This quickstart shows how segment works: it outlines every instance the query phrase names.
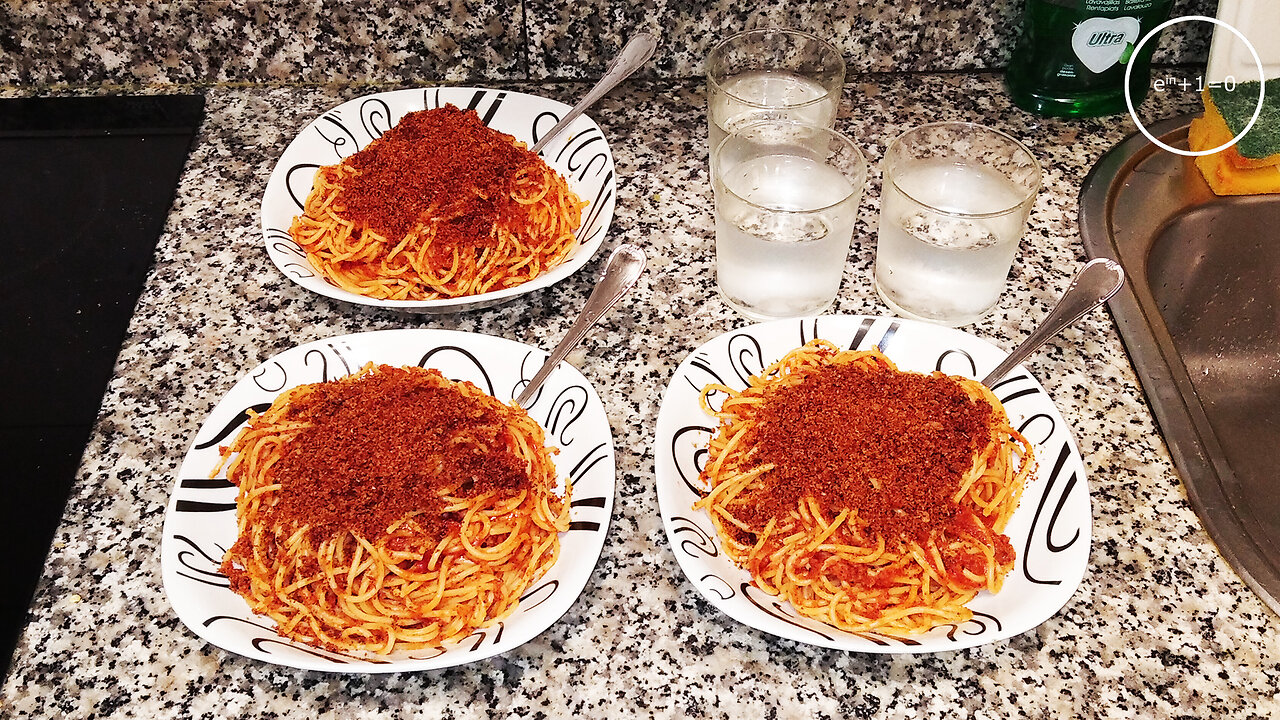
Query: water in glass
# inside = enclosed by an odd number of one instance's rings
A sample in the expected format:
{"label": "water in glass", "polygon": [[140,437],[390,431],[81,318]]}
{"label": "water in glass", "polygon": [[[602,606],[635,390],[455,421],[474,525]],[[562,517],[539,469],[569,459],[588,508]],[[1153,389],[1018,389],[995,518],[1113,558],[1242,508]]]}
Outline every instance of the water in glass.
{"label": "water in glass", "polygon": [[716,229],[717,281],[725,300],[748,316],[757,318],[794,317],[820,313],[830,305],[840,285],[857,211],[856,189],[841,171],[810,158],[793,155],[765,155],[736,165],[719,179],[724,189],[732,194],[717,198]]}
{"label": "water in glass", "polygon": [[1025,222],[1026,210],[1018,207],[1026,193],[1005,176],[979,164],[960,161],[920,161],[897,170],[883,188],[874,284],[882,298],[898,313],[950,325],[960,325],[975,321],[995,305],[1001,294]]}

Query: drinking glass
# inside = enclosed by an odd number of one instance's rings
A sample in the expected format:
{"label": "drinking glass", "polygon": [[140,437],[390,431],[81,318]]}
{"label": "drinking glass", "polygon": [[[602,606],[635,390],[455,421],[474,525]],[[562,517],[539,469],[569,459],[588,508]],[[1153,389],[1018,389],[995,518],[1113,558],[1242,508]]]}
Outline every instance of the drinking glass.
{"label": "drinking glass", "polygon": [[882,163],[883,173],[874,284],[881,299],[899,315],[955,327],[976,322],[996,304],[1002,293],[1035,196],[1041,184],[1041,170],[1035,157],[1017,140],[1004,133],[972,123],[948,122],[924,125],[908,131],[889,144]]}
{"label": "drinking glass", "polygon": [[708,92],[709,150],[713,152],[730,132],[753,122],[764,120],[784,120],[825,127],[833,127],[845,79],[845,65],[841,54],[830,44],[815,36],[796,30],[773,28],[746,31],[723,40],[711,50],[706,61]]}
{"label": "drinking glass", "polygon": [[728,135],[713,154],[712,176],[715,199],[717,285],[725,302],[753,321],[818,315],[830,306],[838,292],[868,169],[862,153],[849,138],[826,127],[771,121],[750,125]]}

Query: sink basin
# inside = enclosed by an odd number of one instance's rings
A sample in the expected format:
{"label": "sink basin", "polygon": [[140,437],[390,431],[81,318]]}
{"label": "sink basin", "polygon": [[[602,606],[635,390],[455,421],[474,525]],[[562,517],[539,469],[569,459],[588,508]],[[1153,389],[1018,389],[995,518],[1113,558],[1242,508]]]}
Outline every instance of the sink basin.
{"label": "sink basin", "polygon": [[[1280,614],[1280,474],[1276,466],[1280,429],[1280,196],[1215,197],[1189,158],[1165,151],[1138,134],[1121,143],[1100,160],[1084,183],[1080,200],[1080,227],[1086,250],[1092,257],[1111,257],[1122,264],[1131,282],[1110,302],[1114,317],[1193,506],[1222,554],[1269,607]],[[1184,149],[1190,116],[1162,122],[1148,129],[1168,145]]]}

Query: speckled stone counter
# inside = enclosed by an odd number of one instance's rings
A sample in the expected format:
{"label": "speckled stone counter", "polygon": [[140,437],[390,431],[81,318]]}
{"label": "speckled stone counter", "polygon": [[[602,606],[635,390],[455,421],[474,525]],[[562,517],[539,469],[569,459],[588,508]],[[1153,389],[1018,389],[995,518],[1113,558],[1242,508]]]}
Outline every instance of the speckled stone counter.
{"label": "speckled stone counter", "polygon": [[[416,316],[364,309],[310,294],[281,275],[267,259],[258,225],[258,205],[269,171],[289,140],[312,116],[368,88],[210,89],[206,122],[196,142],[47,567],[10,673],[0,687],[0,716],[42,718],[487,718],[491,717],[1080,718],[1274,717],[1279,714],[1280,625],[1219,556],[1189,505],[1108,313],[1099,309],[1065,332],[1028,362],[1070,422],[1088,469],[1094,516],[1092,556],[1084,582],[1061,612],[1031,632],[978,648],[932,655],[868,655],[827,650],[767,636],[711,609],[680,572],[662,529],[654,488],[651,440],[663,386],[685,354],[707,338],[745,323],[719,300],[713,288],[713,230],[701,83],[629,83],[591,112],[611,140],[619,174],[617,214],[603,253],[570,280],[494,308],[454,315]],[[174,616],[161,585],[158,552],[164,510],[179,462],[204,416],[238,376],[273,354],[306,341],[357,331],[404,327],[440,327],[487,333],[549,347],[564,333],[608,250],[625,240],[643,245],[652,261],[637,289],[588,336],[581,368],[598,390],[609,415],[618,455],[618,487],[611,531],[591,581],[566,616],[529,644],[488,660],[442,671],[370,676],[295,671],[234,656],[201,641]],[[1072,122],[1039,119],[1011,109],[994,75],[946,74],[858,78],[848,86],[839,126],[856,137],[873,162],[896,133],[925,121],[964,118],[992,124],[1024,140],[1045,166],[1045,180],[1003,300],[972,332],[1009,348],[1042,318],[1084,256],[1076,229],[1077,195],[1084,173],[1105,150],[1134,129],[1128,117]],[[871,282],[879,172],[872,172],[835,312],[883,314]],[[584,85],[512,85],[571,102]]]}
{"label": "speckled stone counter", "polygon": [[[367,0],[52,0],[8,0],[0,4],[0,86],[147,87],[179,84],[246,83],[400,83],[594,79],[633,33],[647,30],[663,40],[652,61],[640,71],[640,77],[670,79],[700,75],[707,51],[721,39],[743,28],[770,25],[800,28],[829,39],[842,51],[851,72],[983,70],[1004,67],[1018,35],[1024,0],[989,0],[982,3],[911,0],[889,3],[878,0],[794,0],[783,3],[713,0],[523,0],[517,3],[480,0],[398,0],[392,4]],[[1157,63],[1202,63],[1207,55],[1211,25],[1202,22],[1178,24],[1165,32],[1154,54]],[[1214,15],[1214,0],[1174,0],[1172,16]]]}

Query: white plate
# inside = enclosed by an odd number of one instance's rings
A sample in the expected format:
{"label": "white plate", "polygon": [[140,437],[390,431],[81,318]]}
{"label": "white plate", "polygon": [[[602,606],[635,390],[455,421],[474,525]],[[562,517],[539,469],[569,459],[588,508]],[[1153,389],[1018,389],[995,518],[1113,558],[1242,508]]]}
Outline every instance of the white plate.
{"label": "white plate", "polygon": [[318,294],[353,303],[416,312],[441,313],[487,307],[554,284],[580,269],[601,246],[612,218],[616,197],[613,157],[601,129],[584,114],[542,151],[542,158],[565,178],[576,195],[589,203],[583,211],[583,222],[577,234],[578,245],[563,263],[529,282],[510,288],[471,296],[434,300],[379,300],[342,290],[324,278],[309,263],[305,253],[292,239],[287,231],[311,191],[318,166],[335,164],[365,147],[410,112],[450,105],[476,110],[488,126],[512,135],[530,146],[571,108],[567,104],[536,96],[510,91],[467,87],[438,87],[385,92],[354,99],[323,113],[304,128],[288,146],[269,177],[262,203],[262,225],[267,253],[276,266],[293,281]]}
{"label": "white plate", "polygon": [[611,433],[602,404],[593,388],[577,370],[563,363],[552,373],[528,410],[546,431],[548,444],[560,449],[554,460],[560,480],[572,477],[571,528],[561,535],[561,553],[554,567],[527,591],[513,614],[446,649],[401,653],[386,657],[361,657],[322,650],[277,636],[273,622],[251,612],[245,600],[228,588],[227,578],[218,572],[223,556],[236,537],[235,488],[224,476],[208,477],[219,460],[219,445],[228,444],[246,420],[246,408],[265,409],[281,391],[302,384],[334,379],[359,369],[367,362],[434,367],[453,380],[466,380],[504,401],[517,395],[548,355],[541,350],[502,338],[446,330],[401,329],[347,335],[305,344],[280,353],[240,379],[206,418],[181,466],[168,504],[161,546],[162,574],[167,597],[182,621],[197,635],[220,648],[251,658],[302,669],[374,673],[424,670],[464,664],[515,648],[543,632],[566,612],[590,578],[608,530],[615,487],[615,464]]}
{"label": "white plate", "polygon": [[960,625],[945,625],[906,640],[874,633],[849,633],[798,615],[789,604],[752,586],[749,574],[725,556],[707,513],[691,509],[698,496],[699,476],[715,421],[699,407],[699,390],[712,381],[743,389],[747,380],[791,350],[818,336],[845,348],[868,349],[876,345],[903,370],[980,377],[1004,359],[1004,351],[963,331],[897,318],[853,316],[826,316],[815,319],[772,321],[723,334],[700,346],[681,363],[668,385],[658,416],[655,450],[658,499],[669,543],[685,575],[710,603],[739,622],[781,637],[820,646],[873,653],[922,653],[961,649],[1013,636],[1033,628],[1056,613],[1074,593],[1087,567],[1091,528],[1090,501],[1083,463],[1065,422],[1040,384],[1020,367],[992,389],[1005,405],[1013,425],[1033,444],[1039,470],[1028,482],[1019,506],[1006,529],[1017,553],[1016,563],[998,594],[982,593],[969,604],[975,618]]}

